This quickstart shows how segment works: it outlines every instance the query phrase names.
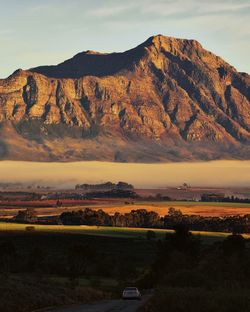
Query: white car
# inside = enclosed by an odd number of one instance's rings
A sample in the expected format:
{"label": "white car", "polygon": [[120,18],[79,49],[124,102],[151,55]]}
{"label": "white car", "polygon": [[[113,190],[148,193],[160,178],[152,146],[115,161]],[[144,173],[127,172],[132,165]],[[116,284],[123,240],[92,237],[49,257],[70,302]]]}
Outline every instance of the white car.
{"label": "white car", "polygon": [[141,295],[139,291],[136,287],[126,287],[123,292],[122,295],[122,299],[127,300],[131,299],[132,301],[132,299],[139,300],[141,299]]}

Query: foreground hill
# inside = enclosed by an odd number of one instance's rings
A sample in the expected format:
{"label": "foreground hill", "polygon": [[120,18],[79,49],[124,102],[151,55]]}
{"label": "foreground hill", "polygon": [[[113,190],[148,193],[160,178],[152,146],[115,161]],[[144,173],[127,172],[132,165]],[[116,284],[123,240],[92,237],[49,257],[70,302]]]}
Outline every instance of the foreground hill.
{"label": "foreground hill", "polygon": [[151,38],[134,49],[121,53],[102,54],[91,51],[83,52],[56,66],[43,66],[24,71],[19,69],[6,79],[0,80],[0,158],[5,159],[40,160],[46,161],[93,160],[129,161],[144,162],[198,160],[225,158],[250,159],[250,75],[241,73],[217,56],[205,50],[197,41],[177,39],[159,35]]}

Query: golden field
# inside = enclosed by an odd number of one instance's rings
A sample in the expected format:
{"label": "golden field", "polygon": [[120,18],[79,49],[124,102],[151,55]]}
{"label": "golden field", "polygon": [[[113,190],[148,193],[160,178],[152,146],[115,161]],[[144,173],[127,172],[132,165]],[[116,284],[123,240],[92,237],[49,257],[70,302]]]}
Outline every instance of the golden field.
{"label": "golden field", "polygon": [[[74,202],[65,204],[61,207],[56,207],[56,201],[50,201],[50,205],[46,206],[37,207],[34,201],[34,207],[39,217],[40,216],[48,216],[59,215],[63,212],[70,211],[75,211],[87,208],[96,209],[94,210],[102,209],[107,213],[112,215],[117,212],[124,214],[130,212],[131,210],[144,209],[157,212],[161,216],[168,214],[168,208],[173,207],[176,209],[180,209],[183,214],[189,215],[212,216],[217,216],[243,215],[250,214],[250,204],[228,203],[217,203],[174,201],[158,202],[150,201],[142,202],[138,201],[127,204],[120,200],[119,201],[103,200],[99,202],[94,200],[82,201],[80,204],[78,200],[75,205]],[[19,210],[22,210],[32,206],[32,202],[28,202],[27,206],[18,207],[12,206],[4,206],[0,207],[0,214],[1,218],[7,218],[15,216]]]}
{"label": "golden field", "polygon": [[134,209],[145,209],[149,211],[153,211],[157,212],[160,216],[164,216],[167,214],[170,207],[174,207],[176,209],[180,209],[183,214],[189,215],[212,216],[218,216],[241,215],[250,214],[250,204],[222,203],[183,202],[154,202],[137,203],[126,205],[111,205],[107,206],[103,205],[98,207],[90,207],[93,209],[102,209],[109,214],[113,214],[116,212],[125,213],[129,212]]}

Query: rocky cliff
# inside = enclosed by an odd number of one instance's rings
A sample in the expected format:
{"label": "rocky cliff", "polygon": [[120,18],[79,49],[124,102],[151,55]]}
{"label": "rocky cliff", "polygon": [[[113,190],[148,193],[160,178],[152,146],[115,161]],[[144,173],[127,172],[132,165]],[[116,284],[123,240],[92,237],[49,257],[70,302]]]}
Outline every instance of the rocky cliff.
{"label": "rocky cliff", "polygon": [[51,160],[67,161],[74,160],[101,160],[146,162],[169,161],[200,160],[227,158],[250,159],[250,75],[241,73],[217,56],[205,50],[197,41],[177,39],[159,35],[151,38],[134,49],[121,53],[102,54],[91,51],[83,52],[56,66],[45,66],[24,70],[18,70],[6,79],[0,80],[0,159]]}

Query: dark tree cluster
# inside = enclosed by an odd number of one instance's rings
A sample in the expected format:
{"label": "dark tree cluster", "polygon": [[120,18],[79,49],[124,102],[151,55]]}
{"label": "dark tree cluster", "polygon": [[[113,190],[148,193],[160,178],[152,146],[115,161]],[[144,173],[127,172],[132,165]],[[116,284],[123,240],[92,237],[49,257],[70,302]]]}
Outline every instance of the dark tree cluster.
{"label": "dark tree cluster", "polygon": [[148,211],[145,209],[131,210],[131,212],[123,214],[117,212],[113,215],[109,215],[102,210],[93,210],[87,207],[86,209],[77,211],[65,212],[60,215],[60,221],[66,225],[94,225],[105,226],[128,227],[157,228],[175,229],[176,224],[185,224],[190,230],[222,232],[237,233],[250,233],[250,215],[238,216],[212,217],[206,217],[194,215],[183,215],[180,210],[173,208],[169,208],[168,214],[161,218],[156,212]]}
{"label": "dark tree cluster", "polygon": [[249,266],[250,262],[249,241],[242,236],[238,234],[229,235],[225,240],[208,244],[191,233],[186,225],[176,224],[174,234],[167,234],[165,240],[157,241],[157,253],[156,258],[150,269],[140,280],[141,287],[146,287],[155,288],[154,294],[143,310],[143,312],[152,312],[197,311],[211,312],[215,311],[232,312],[242,311],[247,312],[250,308],[250,299],[249,295],[250,283],[250,271]]}
{"label": "dark tree cluster", "polygon": [[85,198],[87,199],[100,198],[137,198],[139,197],[136,192],[130,190],[114,189],[113,190],[107,191],[102,191],[88,192],[85,194]]}
{"label": "dark tree cluster", "polygon": [[65,212],[60,215],[60,219],[63,224],[68,225],[93,225],[106,226],[129,227],[160,227],[160,222],[161,222],[160,218],[158,214],[154,212],[149,212],[145,209],[133,210],[129,213],[122,214],[116,213],[112,216],[106,213],[102,210],[94,210],[87,208],[86,209],[77,211],[69,212]]}
{"label": "dark tree cluster", "polygon": [[146,201],[172,201],[173,199],[166,195],[162,195],[161,193],[157,193],[154,197],[153,195],[145,196],[141,197],[141,200]]}
{"label": "dark tree cluster", "polygon": [[116,183],[109,182],[98,184],[77,184],[75,187],[76,190],[80,189],[81,190],[115,190],[113,189],[120,190],[133,190],[134,188],[135,187],[131,184],[124,182],[121,181],[116,184]]}
{"label": "dark tree cluster", "polygon": [[116,188],[115,189],[107,190],[98,190],[90,191],[90,189],[85,193],[69,193],[59,192],[53,193],[46,195],[46,199],[54,199],[56,200],[65,199],[80,200],[98,198],[139,198],[138,194],[132,190],[128,189]]}
{"label": "dark tree cluster", "polygon": [[66,225],[98,225],[96,226],[103,225],[109,226],[112,224],[111,221],[111,216],[106,213],[102,210],[94,210],[87,208],[83,210],[69,212],[65,212],[60,215],[60,219],[63,224]]}
{"label": "dark tree cluster", "polygon": [[115,213],[112,217],[112,224],[113,226],[122,227],[141,227],[145,228],[156,227],[160,227],[161,225],[161,221],[160,217],[156,212],[150,211],[150,212],[144,209],[139,209],[137,210],[133,210],[132,209],[130,213],[121,214],[119,213]]}
{"label": "dark tree cluster", "polygon": [[218,194],[202,194],[201,197],[201,202],[222,202],[239,203],[250,203],[250,198],[240,198],[236,196],[226,196]]}
{"label": "dark tree cluster", "polygon": [[205,231],[225,232],[242,233],[250,233],[250,215],[239,216],[239,215],[234,216],[214,217],[205,217],[197,215],[183,215],[181,211],[177,209],[171,208],[170,207],[168,215],[163,218],[163,227],[166,228],[173,229],[175,225],[180,223],[188,226],[190,230]]}
{"label": "dark tree cluster", "polygon": [[35,212],[34,208],[28,208],[25,210],[20,210],[14,219],[15,222],[24,223],[34,223],[38,221],[36,210]]}

